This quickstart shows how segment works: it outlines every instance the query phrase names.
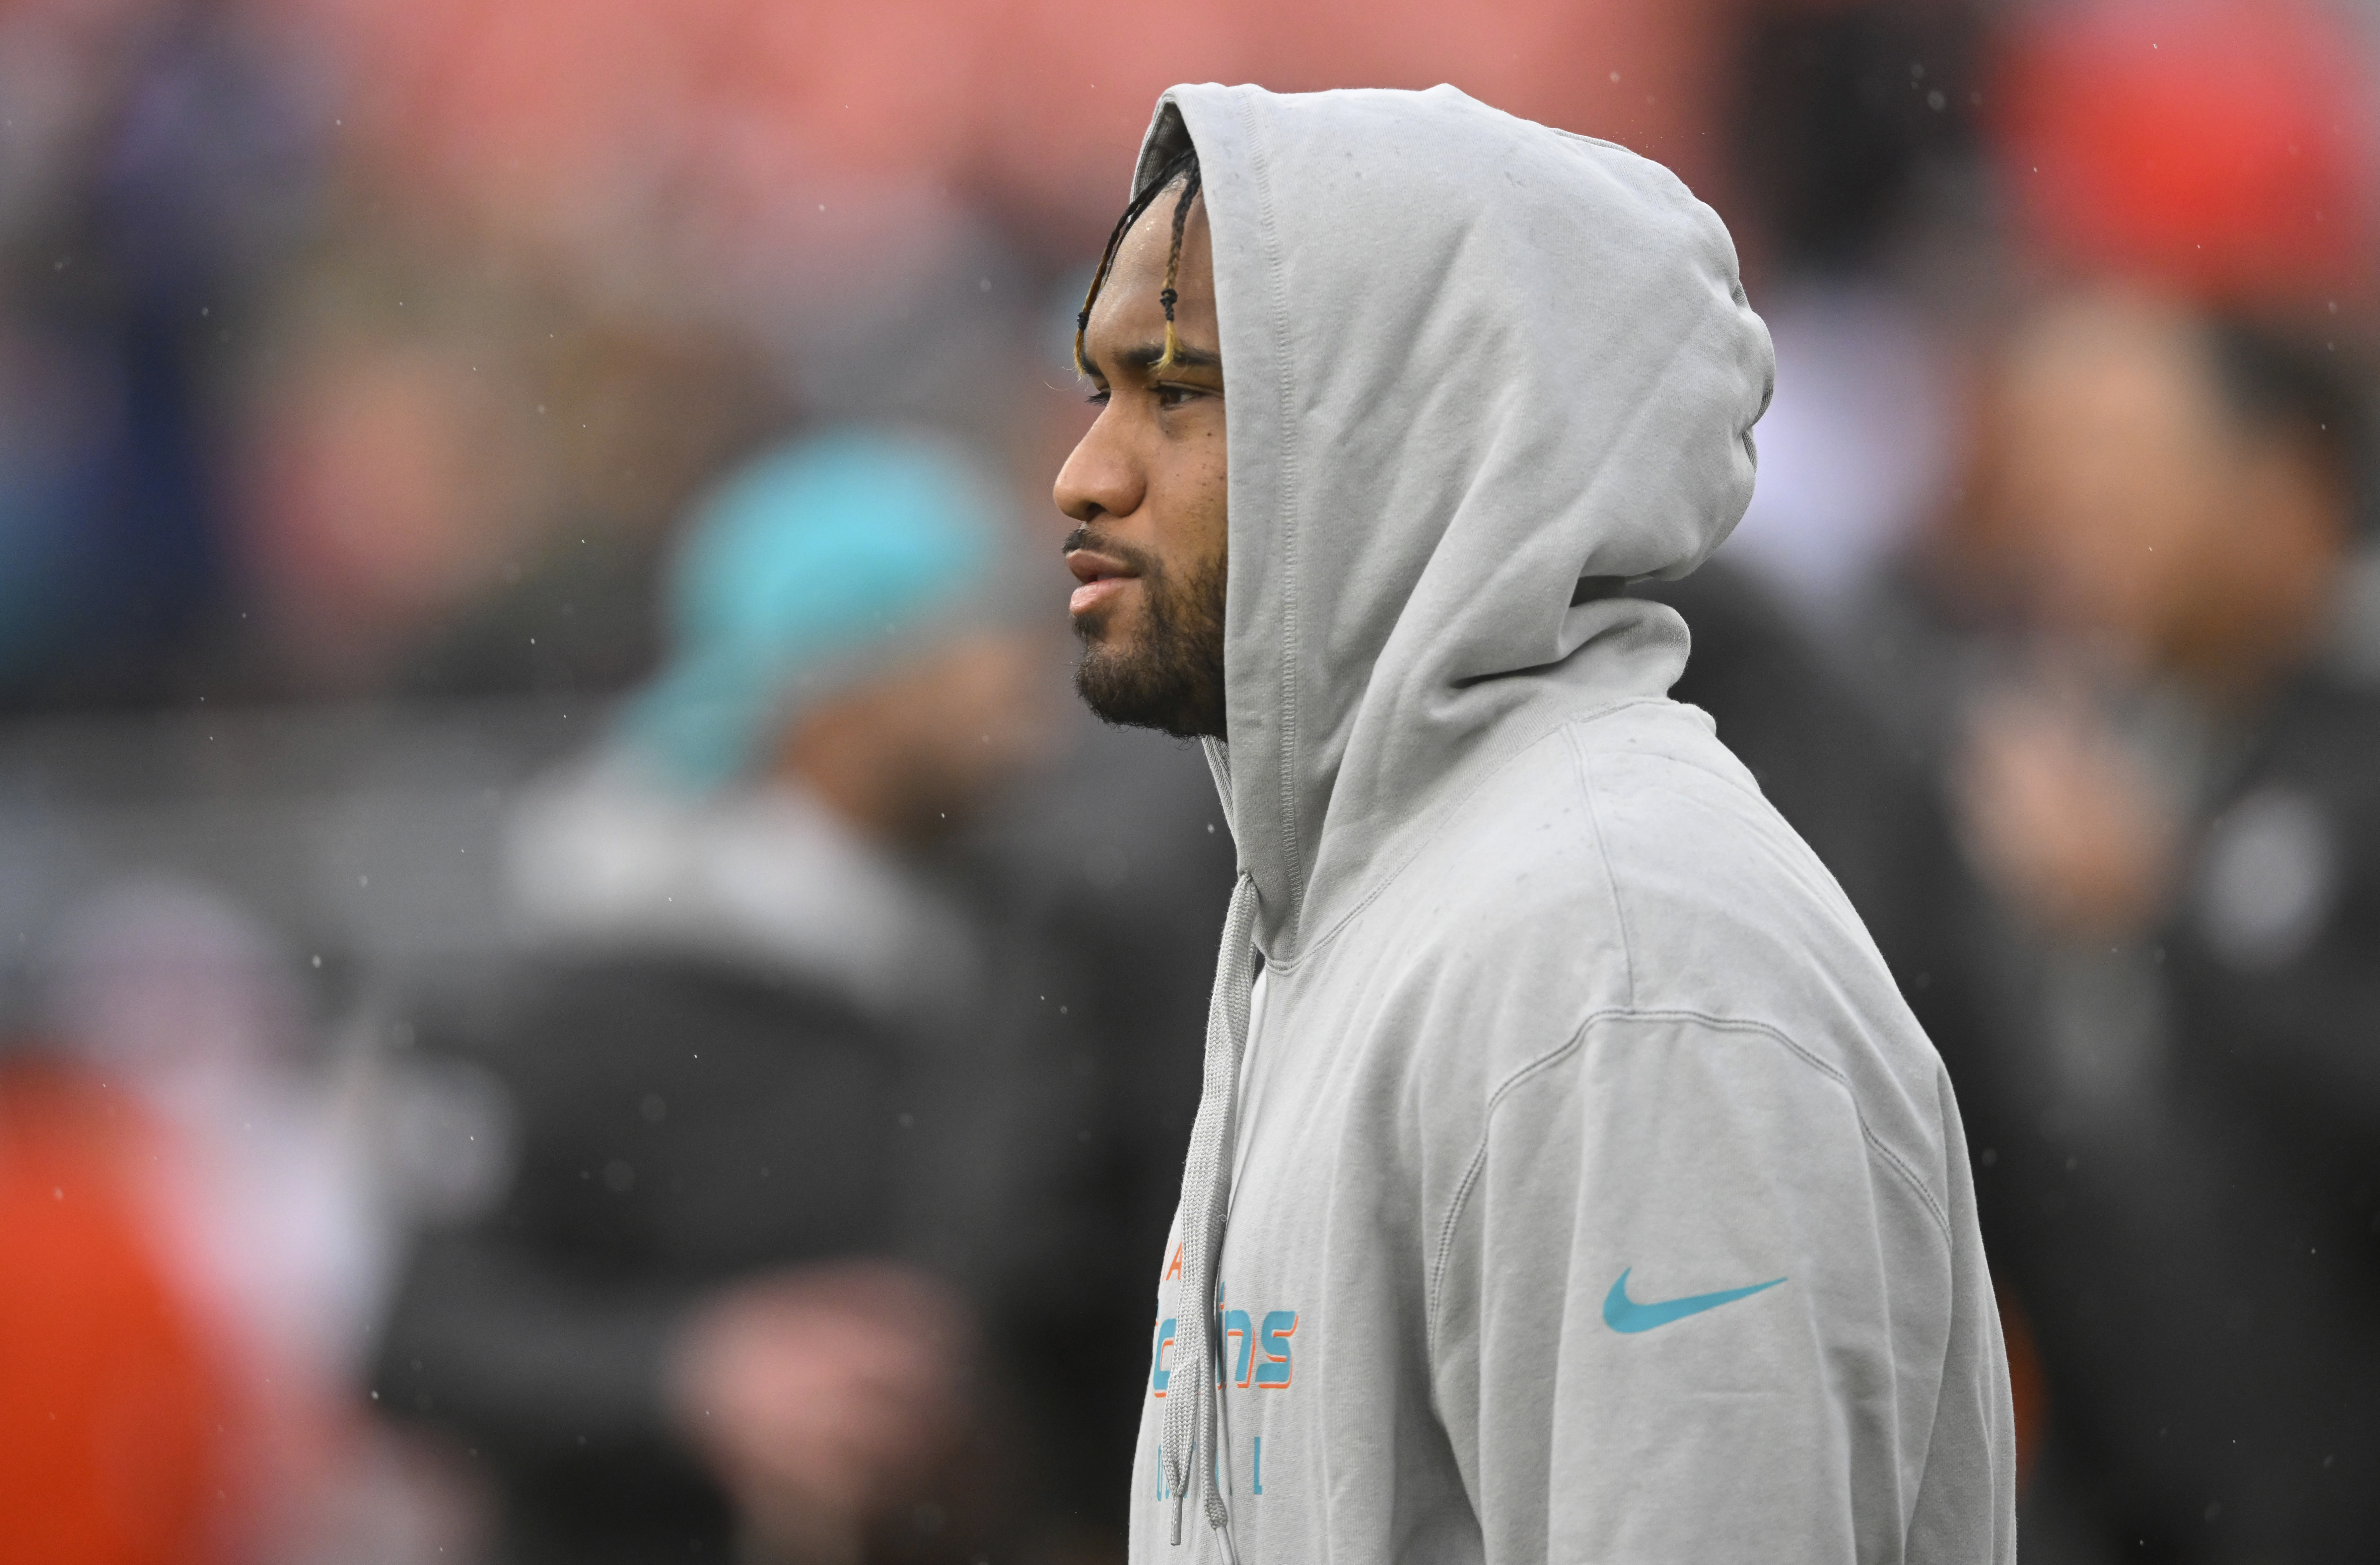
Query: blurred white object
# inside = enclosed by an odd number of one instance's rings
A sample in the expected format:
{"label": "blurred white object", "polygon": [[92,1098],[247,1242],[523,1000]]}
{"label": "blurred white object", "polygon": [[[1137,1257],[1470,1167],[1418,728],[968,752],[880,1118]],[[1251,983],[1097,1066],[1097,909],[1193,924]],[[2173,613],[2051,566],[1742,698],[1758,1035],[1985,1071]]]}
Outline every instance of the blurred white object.
{"label": "blurred white object", "polygon": [[735,789],[708,797],[688,797],[633,755],[614,752],[568,763],[521,792],[506,843],[505,867],[513,935],[527,949],[669,952],[732,964],[766,977],[795,975],[844,995],[871,1014],[895,1017],[964,1004],[978,980],[976,945],[960,915],[924,878],[850,827],[808,793],[787,782]]}
{"label": "blurred white object", "polygon": [[2267,785],[2233,806],[2214,827],[2201,868],[2197,902],[2201,929],[2217,954],[2239,969],[2266,970],[2283,965],[2301,954],[2322,930],[2336,902],[2339,843],[2319,806],[2295,791]]}
{"label": "blurred white object", "polygon": [[1827,624],[1940,503],[1951,477],[1955,401],[1941,348],[1917,313],[1881,288],[1830,285],[1787,291],[1774,301],[1757,301],[1774,341],[1778,366],[1774,398],[1755,430],[1759,473],[1748,511],[1722,552],[1727,559],[1758,571],[1812,620]]}
{"label": "blurred white object", "polygon": [[2350,552],[2342,571],[2329,638],[2330,661],[2335,672],[2348,680],[2364,685],[2380,684],[2380,547],[2365,541]]}
{"label": "blurred white object", "polygon": [[252,1350],[322,1386],[342,1386],[353,1376],[390,1273],[392,1239],[380,1218],[367,1148],[338,1112],[325,1076],[309,1057],[306,999],[292,954],[248,914],[210,890],[188,882],[152,878],[117,883],[68,914],[48,943],[41,968],[42,1021],[58,1042],[148,1103],[184,1146],[184,1174],[155,1191],[164,1238],[188,1281]]}

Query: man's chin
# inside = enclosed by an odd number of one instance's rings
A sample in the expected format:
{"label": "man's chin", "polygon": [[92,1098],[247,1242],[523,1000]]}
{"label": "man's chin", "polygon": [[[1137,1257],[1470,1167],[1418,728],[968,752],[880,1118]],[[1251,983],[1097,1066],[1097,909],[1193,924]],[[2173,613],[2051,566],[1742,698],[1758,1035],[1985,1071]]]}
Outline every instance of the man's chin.
{"label": "man's chin", "polygon": [[1221,576],[1220,567],[1193,576],[1186,590],[1169,591],[1162,577],[1152,573],[1132,582],[1135,590],[1101,595],[1073,625],[1085,651],[1075,678],[1077,692],[1095,714],[1110,724],[1152,728],[1182,738],[1221,734],[1223,728]]}
{"label": "man's chin", "polygon": [[1219,701],[1204,700],[1197,681],[1184,677],[1184,671],[1146,656],[1124,652],[1106,643],[1087,639],[1086,651],[1076,669],[1075,683],[1077,693],[1093,714],[1111,725],[1155,729],[1180,738],[1197,737],[1220,731]]}
{"label": "man's chin", "polygon": [[1070,623],[1074,635],[1088,649],[1104,649],[1126,658],[1140,652],[1146,627],[1144,618],[1129,594],[1119,592],[1106,595],[1086,611],[1071,614]]}

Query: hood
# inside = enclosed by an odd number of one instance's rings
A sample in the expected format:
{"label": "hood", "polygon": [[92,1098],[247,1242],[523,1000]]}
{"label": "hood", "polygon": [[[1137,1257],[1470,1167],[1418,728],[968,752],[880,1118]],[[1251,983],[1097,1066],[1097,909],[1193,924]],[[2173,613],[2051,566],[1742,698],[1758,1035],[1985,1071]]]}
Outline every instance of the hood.
{"label": "hood", "polygon": [[1620,147],[1519,120],[1448,88],[1289,94],[1200,84],[1164,94],[1137,165],[1145,180],[1187,142],[1196,145],[1213,239],[1230,464],[1226,742],[1209,746],[1242,861],[1257,888],[1257,945],[1278,965],[1324,936],[1427,835],[1431,819],[1496,759],[1584,710],[1665,693],[1684,665],[1684,624],[1667,607],[1619,595],[1627,581],[1687,573],[1722,541],[1744,510],[1754,481],[1753,426],[1767,403],[1774,368],[1767,333],[1745,302],[1732,244],[1720,220],[1665,169]]}

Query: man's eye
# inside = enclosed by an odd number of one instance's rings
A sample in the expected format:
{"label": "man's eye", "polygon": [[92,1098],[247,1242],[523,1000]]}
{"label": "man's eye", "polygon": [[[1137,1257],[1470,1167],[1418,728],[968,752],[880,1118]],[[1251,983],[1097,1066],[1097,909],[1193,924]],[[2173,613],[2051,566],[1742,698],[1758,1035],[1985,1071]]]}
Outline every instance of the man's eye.
{"label": "man's eye", "polygon": [[1111,393],[1105,388],[1096,388],[1085,397],[1086,403],[1095,406],[1104,406],[1111,401]]}
{"label": "man's eye", "polygon": [[1152,387],[1152,394],[1161,407],[1170,408],[1178,407],[1204,394],[1203,388],[1175,383],[1161,382]]}

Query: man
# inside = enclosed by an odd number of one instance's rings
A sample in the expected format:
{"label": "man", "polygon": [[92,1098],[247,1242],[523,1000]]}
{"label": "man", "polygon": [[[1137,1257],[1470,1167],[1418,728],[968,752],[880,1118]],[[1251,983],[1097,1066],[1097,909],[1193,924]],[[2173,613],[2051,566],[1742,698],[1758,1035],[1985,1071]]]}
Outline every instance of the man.
{"label": "man", "polygon": [[1205,739],[1240,854],[1181,1209],[1163,1266],[1131,1528],[1135,1559],[2012,1559],[2012,1450],[2008,1385],[1957,1111],[1942,1070],[1841,893],[1695,711],[1664,698],[1687,653],[1682,621],[1621,586],[1693,568],[1742,514],[1772,363],[1722,225],[1661,169],[1618,148],[1512,119],[1450,90],[1291,96],[1204,85],[1166,93],[1140,157],[1138,188],[1082,317],[1081,357],[1102,408],[1060,476],[1085,698],[1105,716]]}
{"label": "man", "polygon": [[517,1173],[496,1210],[424,1244],[395,1311],[378,1377],[385,1406],[455,1426],[503,1480],[508,1559],[546,1560],[965,1559],[985,1466],[969,1449],[972,1323],[990,1297],[991,1223],[1022,1200],[1010,1081],[1040,1079],[1045,1098],[1068,1084],[1021,1061],[990,992],[1005,963],[924,852],[1050,736],[1038,695],[1043,641],[1017,627],[999,562],[1008,533],[998,482],[934,442],[856,431],[809,439],[749,464],[702,505],[674,563],[671,660],[598,750],[530,791],[514,819],[507,887],[525,952],[491,999],[428,1037],[489,1072],[513,1106]]}
{"label": "man", "polygon": [[[2151,1418],[2187,1442],[2189,1474],[2209,1479],[2195,1514],[2216,1541],[2204,1554],[2341,1561],[2367,1557],[2380,1521],[2380,1350],[2369,1325],[2380,1313],[2380,1082],[2371,1045],[2380,986],[2371,957],[2380,909],[2380,626],[2370,558],[2370,417],[2356,372],[2327,349],[2226,322],[2208,334],[2236,464],[2231,524],[2210,570],[2230,591],[2210,586],[2198,615],[2205,639],[2229,647],[2234,680],[2204,695],[2234,747],[2210,789],[2167,932],[2181,1142],[2210,1195],[2201,1219],[2220,1231],[2203,1264],[2223,1285],[2193,1295],[2180,1362],[2221,1365],[2218,1375],[2160,1377],[2146,1365],[2132,1384],[2164,1393],[2135,1407],[2134,1450],[2147,1446]],[[2188,1535],[2192,1511],[2168,1472],[2157,1498],[2166,1534]]]}
{"label": "man", "polygon": [[2129,292],[2092,290],[2046,300],[2009,340],[1992,382],[1996,431],[1976,532],[1999,540],[2026,590],[2025,638],[1972,711],[1961,791],[1982,862],[2049,954],[2053,1003],[2043,1146],[2065,1170],[2034,1215],[2037,1331],[2050,1379],[2053,1423],[2029,1503],[2032,1539],[2070,1535],[2070,1553],[2134,1550],[2174,1559],[2362,1560],[2380,1524],[2380,1274],[2372,1264],[2380,1180],[2380,1079],[2372,1071],[2373,938],[2380,904],[2380,683],[2369,574],[2355,559],[2369,503],[2369,415],[2355,368],[2330,343]]}

